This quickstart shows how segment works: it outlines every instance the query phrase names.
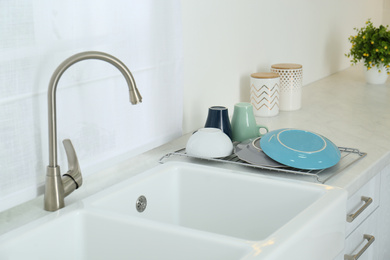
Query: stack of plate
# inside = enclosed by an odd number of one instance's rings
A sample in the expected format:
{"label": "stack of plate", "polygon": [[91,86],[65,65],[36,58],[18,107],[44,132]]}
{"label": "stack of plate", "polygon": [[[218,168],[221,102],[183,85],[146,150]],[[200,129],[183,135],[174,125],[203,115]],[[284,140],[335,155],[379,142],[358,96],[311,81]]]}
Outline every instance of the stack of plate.
{"label": "stack of plate", "polygon": [[336,165],[339,161],[341,156],[338,148],[335,144],[325,137],[312,132],[296,129],[280,129],[269,132],[261,138],[247,140],[239,144],[235,148],[235,154],[242,160],[258,166],[275,167],[291,167],[299,169],[312,170],[318,170],[328,168]]}

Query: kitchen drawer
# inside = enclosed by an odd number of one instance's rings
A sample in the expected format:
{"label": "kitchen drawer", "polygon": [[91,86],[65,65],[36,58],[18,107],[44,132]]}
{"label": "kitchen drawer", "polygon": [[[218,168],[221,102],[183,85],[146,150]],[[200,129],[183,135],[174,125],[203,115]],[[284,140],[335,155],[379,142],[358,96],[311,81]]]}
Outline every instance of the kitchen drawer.
{"label": "kitchen drawer", "polygon": [[378,260],[377,255],[378,242],[377,240],[378,226],[377,228],[378,218],[378,214],[379,210],[375,210],[371,215],[346,238],[345,243],[344,251],[336,258],[333,260],[344,260],[346,254],[352,256],[357,254],[362,251],[363,248],[366,247],[366,249],[361,255],[358,259],[361,260]]}
{"label": "kitchen drawer", "polygon": [[[380,174],[378,174],[348,199],[347,204],[347,215],[351,215],[355,213],[356,216],[350,223],[347,219],[346,230],[346,237],[355,229],[379,206],[380,190]],[[360,215],[358,213],[360,209]]]}

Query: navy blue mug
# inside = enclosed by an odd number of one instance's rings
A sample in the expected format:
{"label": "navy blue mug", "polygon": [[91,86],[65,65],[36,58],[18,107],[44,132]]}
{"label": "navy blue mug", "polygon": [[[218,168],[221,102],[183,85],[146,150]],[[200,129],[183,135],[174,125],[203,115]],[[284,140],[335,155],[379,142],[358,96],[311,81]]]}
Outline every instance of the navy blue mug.
{"label": "navy blue mug", "polygon": [[228,110],[226,107],[220,106],[213,106],[209,108],[208,115],[205,125],[205,128],[218,128],[222,130],[231,140],[232,138],[232,130],[228,114]]}

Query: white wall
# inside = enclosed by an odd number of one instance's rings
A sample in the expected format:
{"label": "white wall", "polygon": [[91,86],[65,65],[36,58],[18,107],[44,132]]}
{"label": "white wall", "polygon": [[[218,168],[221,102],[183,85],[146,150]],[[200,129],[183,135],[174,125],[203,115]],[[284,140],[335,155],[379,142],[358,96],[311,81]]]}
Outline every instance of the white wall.
{"label": "white wall", "polygon": [[383,24],[388,25],[390,25],[390,0],[384,0],[383,9]]}
{"label": "white wall", "polygon": [[237,0],[181,0],[182,8],[184,47],[184,111],[183,132],[187,133],[203,126],[207,116],[208,107],[215,105],[222,105],[228,107],[230,116],[232,116],[234,104],[241,101],[249,101],[249,75],[255,72],[268,71],[270,66],[275,63],[298,63],[303,65],[304,75],[304,85],[327,76],[350,66],[349,61],[344,55],[350,47],[347,38],[354,33],[353,28],[363,26],[367,18],[372,18],[373,24],[380,24],[382,20],[382,11],[385,1],[390,9],[389,0]]}
{"label": "white wall", "polygon": [[130,105],[126,82],[119,70],[105,62],[93,60],[77,63],[67,70],[61,78],[57,91],[58,160],[62,173],[67,172],[67,160],[61,141],[68,138],[73,142],[84,177],[94,173],[104,165],[116,163],[170,141],[182,135],[182,84],[181,21],[179,0],[151,0],[147,1],[129,0],[69,0],[65,1],[41,0],[0,0],[0,211],[17,205],[42,194],[48,160],[48,130],[47,91],[51,75],[58,65],[68,57],[82,51],[103,51],[115,56],[124,62],[132,72],[144,101],[136,106]]}

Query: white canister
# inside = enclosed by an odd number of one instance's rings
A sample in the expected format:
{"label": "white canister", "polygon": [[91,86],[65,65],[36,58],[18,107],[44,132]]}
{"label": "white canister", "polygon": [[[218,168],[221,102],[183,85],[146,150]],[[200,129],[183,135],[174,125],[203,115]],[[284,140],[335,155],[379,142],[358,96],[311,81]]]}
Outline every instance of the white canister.
{"label": "white canister", "polygon": [[251,103],[253,107],[254,115],[261,117],[269,117],[276,116],[279,112],[279,76],[277,73],[265,72],[251,74],[250,97]]}
{"label": "white canister", "polygon": [[301,108],[302,84],[303,74],[302,65],[298,64],[285,63],[283,64],[275,64],[271,66],[271,71],[279,74],[280,78],[279,95],[280,93],[279,107],[281,111],[290,111],[297,110]]}

